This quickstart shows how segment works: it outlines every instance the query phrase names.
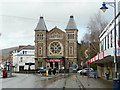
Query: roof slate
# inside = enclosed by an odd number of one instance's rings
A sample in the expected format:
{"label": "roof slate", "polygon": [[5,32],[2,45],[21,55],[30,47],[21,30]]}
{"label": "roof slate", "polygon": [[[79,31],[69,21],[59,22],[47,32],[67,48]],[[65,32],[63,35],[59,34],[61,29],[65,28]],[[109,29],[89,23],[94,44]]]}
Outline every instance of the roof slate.
{"label": "roof slate", "polygon": [[78,28],[77,27],[73,16],[70,16],[70,18],[66,28],[67,29],[73,30],[74,28],[74,30]]}
{"label": "roof slate", "polygon": [[47,28],[43,17],[40,17],[39,21],[35,30],[47,30]]}

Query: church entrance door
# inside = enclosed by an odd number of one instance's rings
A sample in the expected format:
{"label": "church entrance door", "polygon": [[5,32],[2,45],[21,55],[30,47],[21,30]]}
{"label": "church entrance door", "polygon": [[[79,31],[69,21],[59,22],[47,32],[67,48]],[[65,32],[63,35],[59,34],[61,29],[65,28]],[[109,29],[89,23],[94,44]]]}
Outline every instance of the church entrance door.
{"label": "church entrance door", "polygon": [[50,62],[50,67],[53,68],[53,62]]}
{"label": "church entrance door", "polygon": [[58,62],[55,62],[55,66],[58,70]]}

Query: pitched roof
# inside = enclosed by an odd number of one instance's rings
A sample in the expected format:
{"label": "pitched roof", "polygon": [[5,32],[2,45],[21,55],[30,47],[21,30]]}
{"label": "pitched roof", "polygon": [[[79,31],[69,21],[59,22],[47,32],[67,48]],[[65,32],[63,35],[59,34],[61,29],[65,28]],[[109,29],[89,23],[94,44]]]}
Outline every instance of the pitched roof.
{"label": "pitched roof", "polygon": [[35,30],[47,30],[47,28],[45,24],[44,18],[42,17],[40,17],[39,21]]}
{"label": "pitched roof", "polygon": [[75,21],[73,16],[70,16],[70,18],[66,28],[67,29],[73,30],[74,28],[74,30],[77,29]]}
{"label": "pitched roof", "polygon": [[25,46],[21,48],[16,49],[18,52],[24,49],[33,50],[34,50],[35,47],[31,45],[26,45],[28,46]]}

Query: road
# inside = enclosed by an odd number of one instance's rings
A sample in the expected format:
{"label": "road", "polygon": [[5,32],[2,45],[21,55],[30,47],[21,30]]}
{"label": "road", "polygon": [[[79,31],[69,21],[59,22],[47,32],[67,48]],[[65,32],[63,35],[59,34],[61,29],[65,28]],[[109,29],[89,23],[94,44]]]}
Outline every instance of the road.
{"label": "road", "polygon": [[77,78],[77,75],[73,74],[69,75],[68,74],[64,75],[60,74],[55,76],[47,76],[49,77],[37,75],[31,74],[17,74],[16,76],[11,78],[7,78],[0,80],[0,83],[2,83],[2,88],[79,88],[77,89],[82,88],[82,86],[80,82]]}

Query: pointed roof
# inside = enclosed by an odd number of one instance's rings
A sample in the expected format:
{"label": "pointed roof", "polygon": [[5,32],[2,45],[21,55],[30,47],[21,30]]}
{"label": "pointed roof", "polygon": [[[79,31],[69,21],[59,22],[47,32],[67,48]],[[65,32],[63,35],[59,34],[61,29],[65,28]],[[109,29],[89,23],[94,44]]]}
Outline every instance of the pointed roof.
{"label": "pointed roof", "polygon": [[40,17],[39,21],[35,30],[47,30],[47,28],[45,24],[44,19],[43,17]]}
{"label": "pointed roof", "polygon": [[77,29],[75,21],[73,16],[70,16],[69,22],[68,23],[66,29],[72,30],[75,29],[73,30]]}

